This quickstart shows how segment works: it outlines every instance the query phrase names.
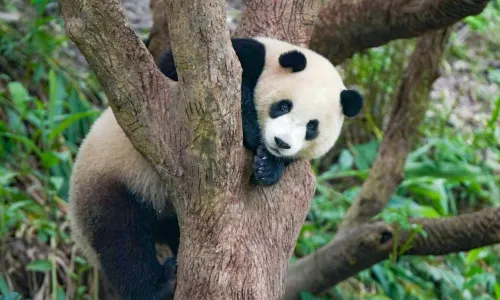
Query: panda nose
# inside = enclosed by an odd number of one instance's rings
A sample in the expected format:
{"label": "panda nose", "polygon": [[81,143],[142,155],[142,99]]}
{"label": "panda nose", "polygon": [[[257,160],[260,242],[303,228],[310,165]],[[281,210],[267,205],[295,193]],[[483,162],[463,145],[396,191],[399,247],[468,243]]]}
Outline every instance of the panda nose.
{"label": "panda nose", "polygon": [[277,137],[274,138],[276,144],[279,148],[286,149],[290,149],[291,147],[290,145],[285,142],[281,139]]}

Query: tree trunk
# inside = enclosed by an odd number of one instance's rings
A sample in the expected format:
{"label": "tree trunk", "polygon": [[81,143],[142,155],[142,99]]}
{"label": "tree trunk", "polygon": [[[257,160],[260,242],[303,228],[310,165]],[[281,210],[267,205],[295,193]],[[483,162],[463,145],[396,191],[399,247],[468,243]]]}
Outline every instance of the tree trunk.
{"label": "tree trunk", "polygon": [[[287,169],[282,180],[273,187],[249,186],[252,157],[243,149],[240,110],[240,87],[241,69],[230,43],[225,17],[224,2],[220,0],[201,1],[166,0],[170,40],[179,77],[178,84],[169,80],[158,71],[151,55],[126,21],[117,0],[59,0],[67,33],[77,45],[102,84],[118,122],[135,147],[158,171],[170,188],[169,192],[179,217],[181,232],[176,293],[175,299],[282,299],[289,260],[314,192],[314,180],[309,163],[304,161],[294,163]],[[265,28],[291,42],[305,44],[313,24],[302,20],[313,20],[319,7],[314,0],[305,8],[302,2],[290,1],[273,1],[277,8],[284,8],[290,13]],[[239,30],[257,32],[261,23],[249,22]],[[268,4],[254,8],[268,10],[274,6]],[[284,34],[279,33],[290,26],[294,29]],[[262,0],[247,5],[264,4]],[[302,12],[309,14],[307,18],[300,17]],[[282,12],[273,9],[272,14]],[[249,16],[256,11],[249,10]]]}

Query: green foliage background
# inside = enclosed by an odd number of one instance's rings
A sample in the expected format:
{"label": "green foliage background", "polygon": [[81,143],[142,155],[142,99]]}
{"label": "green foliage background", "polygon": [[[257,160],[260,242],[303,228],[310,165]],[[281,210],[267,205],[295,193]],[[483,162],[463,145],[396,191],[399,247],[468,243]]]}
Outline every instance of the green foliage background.
{"label": "green foliage background", "polygon": [[[45,14],[48,6],[54,3],[49,0],[31,0],[33,18],[24,18],[17,25],[0,20],[0,251],[2,258],[0,265],[0,299],[20,299],[19,294],[30,291],[30,296],[43,289],[53,299],[96,299],[96,278],[91,265],[74,249],[69,230],[66,209],[69,176],[79,145],[92,123],[106,104],[106,99],[91,72],[77,60],[75,48],[65,35],[60,17]],[[381,218],[404,227],[409,216],[431,218],[455,215],[489,206],[498,206],[500,202],[500,96],[484,94],[476,96],[486,109],[489,115],[464,129],[449,124],[457,105],[442,108],[446,95],[436,98],[421,129],[422,138],[406,162],[405,178],[392,197]],[[391,101],[414,45],[414,40],[400,40],[357,55],[343,65],[347,84],[355,84],[364,92],[370,104],[365,110],[373,130],[370,141],[362,144],[348,144],[327,171],[317,174],[317,193],[297,244],[294,258],[309,254],[332,239],[337,227],[368,173],[383,135],[384,117],[389,114]],[[320,298],[303,293],[303,299],[500,299],[500,248],[496,246],[440,257],[398,257],[378,264],[339,284]],[[459,26],[468,30],[470,38],[464,39],[454,33],[442,67],[448,71],[451,63],[461,60],[469,64],[468,75],[483,85],[500,85],[500,1],[493,1],[481,15],[465,19]],[[19,241],[27,254],[28,264],[19,265],[19,254],[15,251]],[[7,1],[4,8],[12,13],[19,10]],[[48,284],[41,283],[46,277]]]}

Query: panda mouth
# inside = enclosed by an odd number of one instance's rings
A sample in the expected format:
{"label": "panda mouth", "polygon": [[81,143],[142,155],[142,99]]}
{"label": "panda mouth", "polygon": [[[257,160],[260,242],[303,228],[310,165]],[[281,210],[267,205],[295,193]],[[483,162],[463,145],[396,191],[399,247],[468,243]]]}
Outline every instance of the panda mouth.
{"label": "panda mouth", "polygon": [[267,145],[266,146],[269,152],[275,156],[277,156],[281,157],[282,155],[279,150],[278,148]]}

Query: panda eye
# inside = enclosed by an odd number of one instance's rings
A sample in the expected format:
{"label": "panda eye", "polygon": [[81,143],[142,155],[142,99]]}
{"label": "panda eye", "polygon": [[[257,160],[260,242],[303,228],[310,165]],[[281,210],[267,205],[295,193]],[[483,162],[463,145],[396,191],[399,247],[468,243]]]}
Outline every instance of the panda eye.
{"label": "panda eye", "polygon": [[272,119],[285,115],[291,111],[293,107],[293,103],[289,100],[282,100],[274,103],[270,106],[269,115]]}
{"label": "panda eye", "polygon": [[318,125],[318,121],[316,120],[312,120],[308,122],[307,127],[308,130],[316,130]]}
{"label": "panda eye", "polygon": [[289,103],[286,101],[282,101],[280,105],[281,106],[281,110],[284,112],[289,112],[290,110],[290,103]]}
{"label": "panda eye", "polygon": [[310,141],[315,139],[319,134],[318,128],[319,122],[319,121],[315,119],[316,120],[311,120],[307,123],[306,128],[307,128],[306,132],[306,136],[305,139]]}

